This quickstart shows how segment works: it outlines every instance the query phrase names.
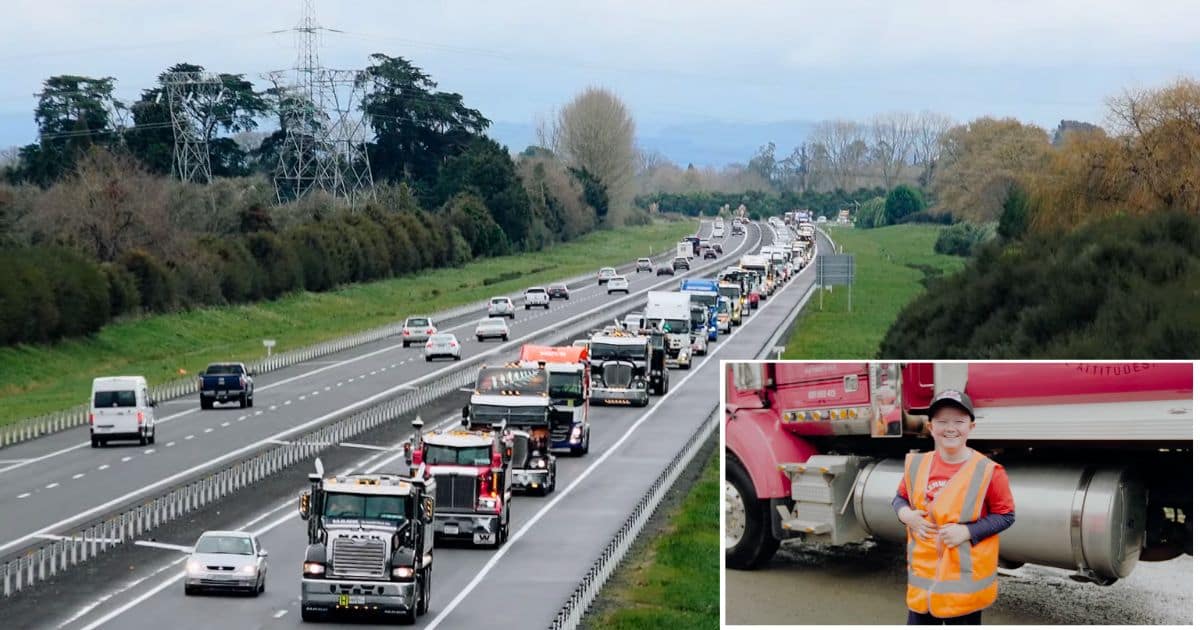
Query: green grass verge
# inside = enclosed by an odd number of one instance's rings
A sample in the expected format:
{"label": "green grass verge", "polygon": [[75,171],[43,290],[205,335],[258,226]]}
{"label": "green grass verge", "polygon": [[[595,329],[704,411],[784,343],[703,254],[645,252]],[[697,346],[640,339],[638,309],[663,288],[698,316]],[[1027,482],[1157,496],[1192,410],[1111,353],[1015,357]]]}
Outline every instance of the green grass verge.
{"label": "green grass verge", "polygon": [[652,552],[621,569],[603,593],[604,604],[598,618],[586,620],[586,627],[616,630],[654,628],[716,629],[719,625],[719,449],[715,449],[699,478],[677,510],[670,515],[668,528],[653,544]]}
{"label": "green grass verge", "polygon": [[263,355],[262,338],[276,338],[275,353],[327,340],[401,319],[410,314],[427,314],[501,294],[519,291],[530,285],[573,276],[607,265],[629,262],[636,257],[667,250],[683,236],[695,232],[695,221],[654,222],[654,224],[592,233],[579,240],[534,253],[486,259],[459,268],[434,270],[411,276],[350,286],[328,293],[297,293],[274,301],[238,306],[206,308],[110,324],[93,337],[65,341],[50,345],[23,345],[0,348],[0,425],[86,402],[92,378],[99,375],[142,374],[153,384],[180,377],[180,369],[191,375],[213,361],[257,359]]}
{"label": "green grass verge", "polygon": [[[962,258],[935,253],[932,247],[942,226],[913,224],[871,229],[825,228],[844,253],[855,254],[856,277],[851,298],[852,312],[847,312],[848,289],[844,285],[822,295],[814,293],[789,333],[783,359],[858,359],[875,358],[884,335],[901,309],[924,289],[922,282],[925,278],[959,271],[965,262]],[[818,307],[823,299],[823,311]]]}

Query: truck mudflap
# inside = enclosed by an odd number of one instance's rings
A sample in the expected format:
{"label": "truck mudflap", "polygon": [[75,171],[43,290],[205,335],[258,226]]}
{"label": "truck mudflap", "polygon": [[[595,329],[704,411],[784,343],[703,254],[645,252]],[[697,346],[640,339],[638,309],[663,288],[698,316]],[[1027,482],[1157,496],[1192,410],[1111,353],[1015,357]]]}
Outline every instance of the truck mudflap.
{"label": "truck mudflap", "polygon": [[434,521],[436,538],[445,539],[469,540],[475,544],[495,544],[500,530],[500,515],[491,513],[456,513],[436,512]]}
{"label": "truck mudflap", "polygon": [[590,401],[594,403],[643,406],[648,404],[649,398],[648,390],[644,389],[625,389],[592,387]]}
{"label": "truck mudflap", "polygon": [[791,483],[787,475],[779,469],[776,462],[793,463],[803,463],[819,452],[811,443],[785,431],[780,427],[772,410],[741,410],[737,420],[726,422],[726,448],[738,458],[753,482],[758,499],[791,498]]}
{"label": "truck mudflap", "polygon": [[404,616],[414,613],[417,603],[416,582],[402,582],[380,581],[364,582],[349,580],[303,578],[301,590],[301,607],[303,612],[321,615],[365,615]]}

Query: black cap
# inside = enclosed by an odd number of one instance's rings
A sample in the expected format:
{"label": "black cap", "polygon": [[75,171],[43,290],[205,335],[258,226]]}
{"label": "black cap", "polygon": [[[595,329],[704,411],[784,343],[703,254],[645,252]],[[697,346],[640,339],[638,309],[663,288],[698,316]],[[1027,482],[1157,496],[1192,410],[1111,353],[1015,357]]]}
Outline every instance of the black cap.
{"label": "black cap", "polygon": [[948,405],[956,406],[963,410],[970,416],[972,421],[975,421],[975,415],[972,401],[968,395],[958,390],[948,389],[937,394],[929,406],[925,411],[925,415],[932,418],[936,411],[942,407]]}

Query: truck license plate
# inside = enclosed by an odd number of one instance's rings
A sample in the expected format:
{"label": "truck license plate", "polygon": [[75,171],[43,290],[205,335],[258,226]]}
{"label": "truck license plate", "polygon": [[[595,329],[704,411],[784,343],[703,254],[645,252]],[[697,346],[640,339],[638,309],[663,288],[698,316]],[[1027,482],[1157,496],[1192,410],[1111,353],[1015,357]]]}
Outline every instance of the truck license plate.
{"label": "truck license plate", "polygon": [[365,604],[365,596],[361,595],[353,595],[343,594],[339,596],[339,606],[360,605]]}
{"label": "truck license plate", "polygon": [[455,535],[459,534],[459,528],[457,525],[449,524],[444,526],[443,533],[447,535]]}
{"label": "truck license plate", "polygon": [[493,544],[495,540],[495,535],[490,533],[485,534],[473,534],[473,544]]}

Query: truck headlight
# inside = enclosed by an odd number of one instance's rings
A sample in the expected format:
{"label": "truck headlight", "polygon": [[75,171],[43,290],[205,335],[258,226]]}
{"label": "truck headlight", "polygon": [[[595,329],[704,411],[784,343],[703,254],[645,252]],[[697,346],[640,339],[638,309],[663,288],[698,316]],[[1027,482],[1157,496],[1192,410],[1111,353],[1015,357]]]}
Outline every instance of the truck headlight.
{"label": "truck headlight", "polygon": [[574,442],[579,440],[582,436],[582,427],[577,426],[572,429],[570,440]]}
{"label": "truck headlight", "polygon": [[414,575],[414,570],[412,567],[402,566],[400,567],[396,567],[392,569],[392,577],[401,580],[412,580]]}
{"label": "truck headlight", "polygon": [[539,459],[532,462],[534,468],[543,469],[547,468],[547,462],[543,459]]}
{"label": "truck headlight", "polygon": [[324,563],[318,562],[305,562],[303,565],[303,574],[306,576],[323,576],[325,573],[325,567]]}

